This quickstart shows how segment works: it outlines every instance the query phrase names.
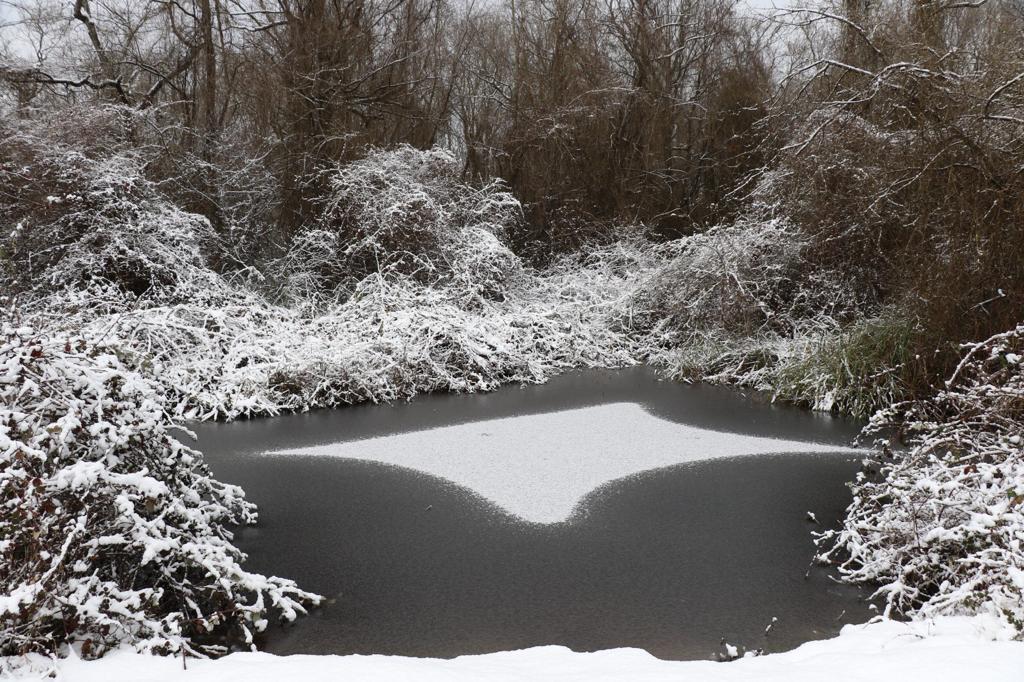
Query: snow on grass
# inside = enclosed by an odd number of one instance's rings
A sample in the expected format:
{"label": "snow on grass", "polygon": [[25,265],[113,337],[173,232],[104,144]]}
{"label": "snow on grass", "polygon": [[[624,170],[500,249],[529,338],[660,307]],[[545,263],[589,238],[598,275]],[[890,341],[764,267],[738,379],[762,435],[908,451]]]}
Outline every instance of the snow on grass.
{"label": "snow on grass", "polygon": [[567,521],[579,503],[590,492],[614,480],[656,468],[722,457],[800,452],[852,452],[848,448],[714,431],[658,418],[634,403],[615,403],[549,413],[487,420],[421,431],[273,452],[268,454],[328,456],[379,462],[404,467],[443,478],[470,489],[525,521],[548,524]]}
{"label": "snow on grass", "polygon": [[386,656],[277,656],[261,653],[236,653],[217,660],[189,660],[186,669],[181,660],[118,651],[100,660],[88,662],[69,657],[54,664],[37,658],[34,669],[23,668],[19,675],[23,682],[51,680],[66,682],[312,682],[355,680],[362,682],[476,682],[483,679],[489,682],[683,682],[885,682],[889,681],[956,682],[975,679],[990,682],[1019,682],[1024,666],[1024,643],[1006,641],[1009,635],[995,619],[950,617],[911,623],[885,621],[863,626],[847,625],[836,639],[810,642],[790,652],[742,659],[727,663],[704,661],[677,662],[660,660],[639,649],[617,649],[581,654],[556,645],[445,660]]}

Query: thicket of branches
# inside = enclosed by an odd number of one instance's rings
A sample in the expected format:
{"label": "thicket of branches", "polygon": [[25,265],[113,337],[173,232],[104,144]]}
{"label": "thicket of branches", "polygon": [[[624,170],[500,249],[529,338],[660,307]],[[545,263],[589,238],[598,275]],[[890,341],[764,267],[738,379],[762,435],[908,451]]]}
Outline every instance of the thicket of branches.
{"label": "thicket of branches", "polygon": [[[866,8],[857,3],[778,12],[773,17],[793,40],[790,66],[778,76],[762,126],[776,145],[767,165],[733,190],[745,198],[739,217],[693,241],[656,285],[675,350],[664,358],[677,374],[748,384],[809,405],[865,415],[894,401],[935,391],[958,363],[961,343],[977,341],[1016,326],[1024,309],[1024,275],[1019,244],[1024,240],[1024,180],[1024,100],[1024,16],[1010,3],[885,2]],[[768,238],[780,223],[789,228]]]}
{"label": "thicket of branches", "polygon": [[[654,236],[688,234],[718,223],[782,220],[792,225],[803,263],[769,296],[781,302],[798,290],[849,288],[837,326],[808,308],[788,328],[843,327],[852,321],[908,318],[906,328],[855,334],[853,354],[864,352],[893,369],[857,403],[866,412],[890,395],[922,393],[938,385],[956,363],[958,345],[1011,328],[1019,319],[1023,273],[1019,265],[1024,67],[1024,18],[1013,3],[892,0],[880,4],[826,3],[759,16],[723,0],[537,0],[462,7],[439,0],[368,1],[194,0],[188,3],[7,0],[0,96],[5,117],[49,129],[42,146],[56,134],[65,148],[93,150],[71,165],[103,164],[102,144],[141,160],[134,172],[181,210],[209,221],[204,258],[218,273],[245,272],[291,253],[331,260],[318,236],[338,166],[398,145],[450,151],[442,173],[467,187],[486,187],[501,177],[523,214],[502,227],[507,248],[539,263],[562,251],[614,240],[614,224],[629,223]],[[375,255],[345,252],[325,282],[358,281]],[[49,198],[31,195],[36,177],[8,175],[5,200],[19,210]],[[725,331],[682,322],[681,337],[698,333],[732,357],[742,356]],[[361,220],[348,205],[338,205],[326,231]],[[768,332],[785,335],[787,310],[772,310]],[[99,106],[122,108],[120,120],[91,113]],[[142,200],[137,184],[122,189],[126,201]],[[356,235],[347,233],[332,249],[353,247]],[[66,242],[77,228],[51,224]],[[745,330],[767,331],[749,315]],[[686,311],[668,310],[670,316],[683,322]],[[53,210],[75,220],[66,205]],[[7,144],[32,145],[8,135]]]}
{"label": "thicket of branches", "polygon": [[[1024,45],[1024,16],[1013,3],[896,3],[882,3],[867,13],[845,8],[846,21],[838,24],[838,48],[809,61],[783,86],[809,103],[783,114],[801,121],[760,190],[779,212],[798,224],[811,241],[810,262],[845,272],[852,288],[881,305],[895,305],[913,324],[911,360],[900,367],[899,375],[913,393],[939,385],[958,363],[960,342],[977,341],[1016,326],[1024,308],[1024,274],[1017,245],[1024,241],[1024,98]],[[802,25],[827,19],[815,11],[791,14],[790,22]]]}
{"label": "thicket of branches", "polygon": [[[34,118],[40,110],[99,100],[154,114],[128,133],[136,144],[158,145],[163,152],[146,170],[172,191],[180,208],[199,213],[257,254],[266,247],[266,235],[284,243],[315,213],[325,167],[362,156],[367,146],[388,147],[402,143],[423,149],[440,144],[458,150],[466,180],[484,183],[501,176],[524,205],[529,217],[514,242],[578,246],[578,232],[596,231],[596,221],[617,218],[642,219],[670,230],[687,229],[690,217],[709,217],[735,180],[760,163],[758,120],[770,90],[772,53],[768,41],[773,29],[740,16],[728,0],[543,0],[463,5],[441,0],[301,0],[193,0],[183,3],[159,0],[122,4],[93,0],[4,0],[13,22],[3,33],[6,54],[0,53],[6,115]],[[244,240],[243,232],[255,230],[265,238]]]}

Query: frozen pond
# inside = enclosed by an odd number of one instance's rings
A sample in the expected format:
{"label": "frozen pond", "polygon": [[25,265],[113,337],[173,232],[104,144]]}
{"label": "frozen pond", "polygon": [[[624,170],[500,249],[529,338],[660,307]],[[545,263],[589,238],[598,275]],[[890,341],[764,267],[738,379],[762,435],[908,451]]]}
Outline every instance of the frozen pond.
{"label": "frozen pond", "polygon": [[721,650],[720,641],[774,651],[837,632],[843,623],[867,620],[870,614],[859,590],[834,583],[823,569],[808,570],[813,551],[808,510],[824,525],[836,523],[850,496],[844,485],[856,472],[858,456],[845,448],[856,432],[856,424],[752,400],[725,389],[661,382],[647,369],[581,373],[556,378],[548,384],[472,396],[436,395],[393,406],[364,406],[223,425],[199,425],[200,444],[218,477],[242,485],[261,509],[261,525],[238,536],[252,569],[289,577],[333,600],[291,628],[273,630],[261,644],[276,653],[370,653],[451,656],[557,643],[582,651],[634,645],[664,658],[709,658]]}

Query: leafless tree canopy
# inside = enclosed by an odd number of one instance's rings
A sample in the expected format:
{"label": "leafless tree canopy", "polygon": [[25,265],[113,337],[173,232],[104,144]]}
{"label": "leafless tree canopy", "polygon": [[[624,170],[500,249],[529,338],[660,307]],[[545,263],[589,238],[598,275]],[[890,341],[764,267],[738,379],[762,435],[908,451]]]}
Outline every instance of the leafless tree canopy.
{"label": "leafless tree canopy", "polygon": [[4,77],[7,115],[33,118],[39,111],[81,104],[116,104],[151,113],[143,129],[134,128],[135,144],[160,146],[159,172],[197,209],[222,226],[232,218],[232,200],[217,196],[239,164],[254,164],[273,178],[274,190],[260,195],[263,220],[282,240],[307,220],[318,189],[316,175],[325,165],[360,157],[368,146],[446,146],[460,151],[469,180],[503,177],[529,206],[531,230],[524,238],[551,242],[579,219],[638,218],[679,229],[710,215],[732,184],[762,161],[756,124],[771,91],[770,38],[776,30],[743,17],[726,0],[513,0],[476,6],[437,0],[149,0],[145,2],[20,0],[7,3],[12,22],[5,29]]}

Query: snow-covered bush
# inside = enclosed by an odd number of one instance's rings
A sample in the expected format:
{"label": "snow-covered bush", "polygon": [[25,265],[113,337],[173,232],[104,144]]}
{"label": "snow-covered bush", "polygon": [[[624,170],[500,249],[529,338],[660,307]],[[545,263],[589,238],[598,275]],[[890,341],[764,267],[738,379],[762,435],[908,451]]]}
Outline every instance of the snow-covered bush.
{"label": "snow-covered bush", "polygon": [[740,336],[749,336],[771,331],[786,334],[805,320],[815,317],[826,317],[839,321],[853,320],[863,307],[863,301],[847,287],[839,274],[817,266],[807,260],[808,239],[790,221],[770,216],[765,210],[757,209],[739,220],[675,242],[670,246],[674,256],[638,294],[655,315],[663,329],[684,338],[690,334],[710,332]]}
{"label": "snow-covered bush", "polygon": [[783,306],[783,300],[801,262],[802,241],[790,225],[781,220],[754,221],[715,228],[677,242],[677,254],[641,294],[652,302],[648,306],[657,311],[663,325],[682,335],[713,329],[729,333],[750,334],[771,323]]}
{"label": "snow-covered bush", "polygon": [[223,273],[243,270],[279,256],[291,224],[283,205],[284,198],[281,175],[270,161],[275,140],[254,136],[250,127],[236,123],[221,131],[214,148],[194,147],[194,131],[187,127],[161,128],[161,134],[184,142],[172,146],[164,144],[146,165],[148,174],[164,196],[183,210],[208,216],[214,225],[215,241],[210,245],[208,259],[215,271]]}
{"label": "snow-covered bush", "polygon": [[315,314],[269,303],[256,293],[238,292],[238,301],[218,306],[189,305],[157,306],[83,322],[84,333],[112,338],[135,365],[143,366],[174,394],[175,411],[197,418],[235,418],[369,401],[391,401],[430,391],[490,391],[505,383],[539,382],[562,370],[579,367],[618,367],[641,360],[645,336],[635,330],[632,291],[663,262],[656,247],[638,240],[591,252],[583,262],[566,260],[540,272],[526,269],[505,284],[503,300],[482,298],[467,306],[446,287],[425,285],[400,275],[366,277],[347,300],[330,306],[318,306]]}
{"label": "snow-covered bush", "polygon": [[[866,431],[881,438],[883,457],[867,464],[874,470],[861,474],[853,488],[854,497],[842,529],[824,534],[822,560],[838,562],[841,573],[850,581],[882,583],[878,592],[887,602],[887,613],[941,614],[995,610],[1024,635],[1024,329],[1024,325],[971,346],[944,389],[932,399],[896,404],[877,413]],[[897,435],[906,441],[908,449],[892,448],[888,439]]]}
{"label": "snow-covered bush", "polygon": [[303,610],[303,603],[318,599],[285,580],[248,573],[240,565],[244,557],[232,544],[228,526],[255,522],[255,510],[238,487],[219,483],[210,476],[200,454],[173,438],[165,389],[126,366],[113,349],[81,337],[34,334],[30,329],[5,326],[0,334],[0,655],[58,651],[73,643],[89,658],[123,643],[154,652],[213,653],[225,645],[249,642],[274,614],[290,620]]}
{"label": "snow-covered bush", "polygon": [[30,293],[34,298],[60,292],[55,301],[82,291],[103,291],[99,298],[141,298],[165,302],[205,299],[223,288],[206,265],[203,248],[213,238],[208,221],[200,216],[182,211],[167,201],[143,175],[143,159],[134,152],[105,148],[97,150],[81,144],[64,143],[59,135],[43,135],[31,124],[14,122],[0,125],[0,226],[0,281],[8,291]]}
{"label": "snow-covered bush", "polygon": [[676,378],[735,384],[769,392],[786,400],[819,409],[866,415],[882,405],[903,397],[901,379],[892,371],[907,350],[907,324],[898,313],[869,318],[870,302],[855,293],[838,272],[819,267],[807,257],[810,240],[788,221],[770,218],[762,207],[736,222],[669,244],[664,249],[672,256],[634,296],[638,308],[645,312],[650,330],[650,360],[665,367]]}
{"label": "snow-covered bush", "polygon": [[521,216],[520,204],[497,181],[477,189],[459,182],[459,163],[449,152],[438,149],[423,151],[404,145],[390,150],[372,149],[364,159],[339,166],[327,173],[327,194],[320,202],[320,212],[314,223],[296,235],[287,255],[275,265],[280,279],[287,282],[286,294],[290,300],[345,297],[354,291],[358,283],[369,275],[399,275],[423,284],[452,285],[454,295],[466,300],[479,296],[500,298],[504,282],[520,270],[519,260],[502,242],[508,230]]}

